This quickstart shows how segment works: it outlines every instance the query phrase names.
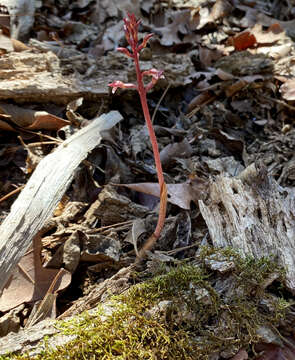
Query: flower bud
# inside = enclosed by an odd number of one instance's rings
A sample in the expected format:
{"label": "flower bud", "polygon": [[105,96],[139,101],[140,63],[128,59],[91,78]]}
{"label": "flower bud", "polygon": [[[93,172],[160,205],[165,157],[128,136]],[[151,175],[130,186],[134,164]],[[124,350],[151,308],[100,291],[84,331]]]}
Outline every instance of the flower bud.
{"label": "flower bud", "polygon": [[111,87],[112,87],[112,93],[115,93],[118,88],[124,88],[128,89],[135,88],[136,90],[137,86],[135,84],[131,83],[124,83],[121,81],[118,80],[113,82],[107,85]]}
{"label": "flower bud", "polygon": [[131,58],[133,58],[133,56],[129,51],[127,48],[122,47],[118,47],[116,50],[123,53],[127,56]]}

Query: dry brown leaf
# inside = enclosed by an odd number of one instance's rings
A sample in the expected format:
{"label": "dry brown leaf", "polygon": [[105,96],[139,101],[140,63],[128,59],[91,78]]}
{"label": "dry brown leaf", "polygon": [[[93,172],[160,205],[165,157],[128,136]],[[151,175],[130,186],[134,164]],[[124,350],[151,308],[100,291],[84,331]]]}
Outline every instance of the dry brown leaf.
{"label": "dry brown leaf", "polygon": [[244,349],[240,349],[236,355],[229,360],[247,360],[248,358],[248,354]]}
{"label": "dry brown leaf", "polygon": [[239,51],[245,50],[254,46],[257,42],[255,35],[250,32],[252,31],[247,30],[240,33],[233,37],[233,44],[236,50]]}
{"label": "dry brown leaf", "polygon": [[229,15],[231,12],[233,8],[229,1],[225,0],[217,0],[213,6],[210,13],[212,20],[216,21],[217,20],[225,17]]}
{"label": "dry brown leaf", "polygon": [[49,294],[46,294],[43,300],[35,303],[35,304],[30,315],[28,320],[26,323],[25,328],[28,328],[43,320],[47,318],[54,319],[57,317],[56,304],[56,302],[57,294],[47,293]]}
{"label": "dry brown leaf", "polygon": [[289,21],[280,21],[276,19],[270,17],[263,13],[258,12],[256,16],[256,23],[258,23],[262,25],[263,26],[267,26],[271,27],[275,24],[279,24],[286,32],[290,37],[294,37],[295,33],[294,31],[295,27],[295,21],[294,19]]}
{"label": "dry brown leaf", "polygon": [[[123,37],[123,22],[119,21],[121,22],[115,22],[115,24],[111,26],[107,27],[102,38],[102,41],[101,45],[104,51],[108,51],[113,50],[116,48],[117,44],[119,44]],[[96,49],[96,51],[98,50],[100,49]]]}
{"label": "dry brown leaf", "polygon": [[125,239],[125,241],[130,243],[133,244],[136,255],[137,257],[139,254],[137,245],[138,241],[138,240],[142,234],[146,233],[147,229],[146,231],[145,221],[142,219],[136,219],[133,221],[132,228],[128,233]]}
{"label": "dry brown leaf", "polygon": [[198,95],[192,99],[188,106],[188,110],[189,112],[193,110],[195,108],[211,102],[215,99],[215,96],[209,91],[205,91],[203,92],[202,92]]}
{"label": "dry brown leaf", "polygon": [[261,24],[256,24],[251,30],[251,32],[255,37],[258,44],[271,44],[280,40],[282,40],[286,38],[286,34],[284,30],[279,23],[275,23],[268,27],[269,28],[265,31],[263,30]]}
{"label": "dry brown leaf", "polygon": [[232,97],[237,93],[250,84],[255,82],[256,81],[262,81],[264,80],[264,76],[260,75],[250,75],[239,78],[239,80],[229,86],[225,89],[225,93],[227,97]]}
{"label": "dry brown leaf", "polygon": [[82,122],[84,119],[82,116],[76,113],[76,110],[82,105],[83,101],[83,97],[80,97],[72,101],[67,105],[66,110],[66,116],[70,122],[74,125],[78,127],[80,127]]}
{"label": "dry brown leaf", "polygon": [[249,84],[245,81],[241,79],[240,79],[233,84],[227,87],[225,91],[227,97],[231,97],[235,94],[240,91],[248,85]]}
{"label": "dry brown leaf", "polygon": [[274,23],[265,31],[264,31],[261,24],[255,24],[253,28],[248,29],[238,34],[228,41],[232,42],[236,50],[240,51],[245,50],[254,46],[255,45],[260,45],[267,44],[267,45],[275,43],[280,40],[283,40],[287,38],[284,30],[279,23]]}
{"label": "dry brown leaf", "polygon": [[[0,46],[1,52],[4,51],[4,53],[15,51],[15,52],[19,52],[27,50],[31,49],[30,48],[22,42],[16,39],[12,38],[9,37],[4,34],[2,30],[0,30]],[[1,19],[0,22],[1,24]]]}
{"label": "dry brown leaf", "polygon": [[[196,28],[198,30],[202,29],[202,28],[208,24],[213,22],[213,20],[210,11],[208,7],[203,7],[198,10],[193,10],[192,13],[193,13],[195,18],[198,19],[198,24]],[[199,9],[199,6],[198,7]]]}
{"label": "dry brown leaf", "polygon": [[191,238],[192,233],[192,229],[191,218],[190,213],[187,211],[183,211],[178,214],[176,222],[177,226],[176,227],[176,238],[173,244],[173,249],[187,247],[185,246],[189,246]]}
{"label": "dry brown leaf", "polygon": [[27,45],[20,41],[16,39],[14,39],[12,38],[11,40],[13,48],[13,49],[15,52],[19,52],[24,51],[32,49],[31,48],[27,46]]}
{"label": "dry brown leaf", "polygon": [[[34,250],[29,251],[21,260],[16,270],[6,285],[0,298],[0,311],[5,312],[23,303],[33,303],[44,298],[52,282],[59,271],[56,269],[47,269],[42,266],[40,255],[40,242],[41,240],[39,235],[37,235],[34,240]],[[67,287],[71,281],[71,274],[62,268],[62,274],[53,291],[53,292],[57,292]]]}
{"label": "dry brown leaf", "polygon": [[199,55],[200,61],[204,67],[205,68],[212,66],[212,64],[222,56],[221,52],[215,49],[210,49],[206,47],[202,46],[199,46]]}
{"label": "dry brown leaf", "polygon": [[[1,114],[0,129],[13,131],[17,128],[21,128],[33,130],[40,129],[54,130],[58,130],[66,125],[70,125],[70,122],[54,115],[50,114],[45,111],[37,111],[20,107],[12,104],[0,103],[0,110]],[[3,118],[3,115],[10,116],[7,120]]]}
{"label": "dry brown leaf", "polygon": [[162,35],[160,41],[161,45],[166,46],[170,46],[184,42],[179,34],[183,36],[190,34],[196,27],[197,22],[191,16],[190,10],[181,10],[173,12],[172,19],[167,19],[167,23],[165,26],[156,28],[154,30]]}
{"label": "dry brown leaf", "polygon": [[217,70],[216,68],[216,74],[219,78],[220,79],[224,81],[229,80],[231,80],[235,78],[232,74],[223,70],[218,68]]}
{"label": "dry brown leaf", "polygon": [[142,2],[131,0],[119,0],[121,1],[113,0],[101,0],[96,2],[96,6],[95,13],[92,17],[94,22],[99,25],[105,24],[106,20],[113,18],[120,18],[120,14],[134,13],[138,19],[140,15],[140,3]]}
{"label": "dry brown leaf", "polygon": [[[9,122],[11,118],[11,116],[3,114],[0,114],[0,129],[6,131],[11,131],[12,129],[12,128],[9,124]],[[1,120],[2,119],[4,120]]]}
{"label": "dry brown leaf", "polygon": [[48,113],[44,111],[35,111],[33,117],[34,115],[34,119],[31,125],[27,127],[27,129],[36,130],[41,129],[54,130],[58,130],[65,126],[70,124],[69,121],[65,120],[54,115]]}
{"label": "dry brown leaf", "polygon": [[294,360],[295,356],[295,342],[293,338],[289,337],[284,339],[284,344],[283,346],[279,346],[274,344],[270,344],[262,343],[255,346],[255,348],[256,352],[260,353],[261,351],[262,355],[258,357],[257,356],[257,360]]}
{"label": "dry brown leaf", "polygon": [[288,80],[280,87],[280,91],[282,95],[282,98],[286,100],[291,101],[295,100],[295,78],[293,78]]}
{"label": "dry brown leaf", "polygon": [[192,147],[186,138],[184,140],[178,143],[169,144],[162,149],[160,153],[160,157],[163,168],[168,167],[173,162],[175,158],[186,158],[192,155],[193,150]]}
{"label": "dry brown leaf", "polygon": [[86,238],[84,241],[83,250],[81,253],[81,261],[98,263],[104,261],[111,261],[116,262],[120,260],[120,256],[121,246],[120,242],[115,237],[110,235],[106,236],[99,234],[92,235],[88,234],[89,235],[83,234]]}
{"label": "dry brown leaf", "polygon": [[212,128],[210,131],[210,135],[214,138],[221,142],[224,146],[232,152],[236,154],[242,154],[244,147],[244,141],[231,135],[217,128]]}
{"label": "dry brown leaf", "polygon": [[[168,201],[171,203],[176,205],[185,210],[189,210],[191,201],[195,202],[197,204],[200,199],[206,197],[206,183],[203,179],[197,179],[189,182],[177,184],[167,184],[168,196]],[[158,183],[136,183],[132,184],[114,184],[118,186],[123,186],[129,188],[133,190],[158,197],[160,197],[160,189]]]}

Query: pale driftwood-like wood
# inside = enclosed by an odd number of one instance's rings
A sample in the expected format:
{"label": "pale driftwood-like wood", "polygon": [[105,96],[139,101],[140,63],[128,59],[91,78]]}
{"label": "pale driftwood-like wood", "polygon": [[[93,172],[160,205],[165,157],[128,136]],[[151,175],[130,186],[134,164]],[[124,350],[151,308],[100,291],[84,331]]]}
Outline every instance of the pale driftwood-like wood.
{"label": "pale driftwood-like wood", "polygon": [[23,190],[12,206],[9,214],[0,227],[0,292],[1,292],[13,270],[30,245],[34,236],[40,231],[44,224],[50,217],[73,179],[75,171],[81,162],[93,148],[97,146],[101,140],[101,131],[108,130],[121,120],[122,116],[116,111],[112,111],[99,117],[91,122],[91,124],[82,129],[65,141],[52,153],[46,156],[39,164]]}
{"label": "pale driftwood-like wood", "polygon": [[1,0],[0,3],[1,6],[6,6],[9,14],[10,26],[10,34],[12,38],[16,39],[25,37],[27,35],[34,23],[35,8],[36,6],[35,0]]}
{"label": "pale driftwood-like wood", "polygon": [[237,178],[231,178],[220,175],[211,183],[209,189],[209,197],[206,203],[200,200],[199,204],[201,212],[207,224],[214,247],[232,247],[240,251],[242,255],[250,255],[256,258],[267,257],[274,255],[274,259],[287,270],[286,286],[295,294],[295,215],[295,190],[281,187],[270,177],[266,173],[263,168],[257,171],[253,164],[248,168]]}

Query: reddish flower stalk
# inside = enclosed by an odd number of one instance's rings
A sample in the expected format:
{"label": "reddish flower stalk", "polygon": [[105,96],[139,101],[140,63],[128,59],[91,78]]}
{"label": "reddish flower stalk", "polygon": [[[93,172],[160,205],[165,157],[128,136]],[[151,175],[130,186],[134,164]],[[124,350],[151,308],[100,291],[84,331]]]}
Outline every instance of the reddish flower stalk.
{"label": "reddish flower stalk", "polygon": [[[132,51],[130,51],[126,48],[118,48],[117,50],[123,53],[134,60],[137,79],[137,84],[128,83],[124,83],[120,81],[115,81],[109,85],[112,89],[113,94],[118,88],[135,88],[139,93],[143,112],[148,129],[153,151],[160,190],[160,207],[157,225],[155,231],[144,246],[140,253],[140,256],[144,255],[145,251],[152,247],[159,237],[165,221],[167,202],[167,190],[164,178],[156,136],[153,127],[147,102],[146,94],[157,82],[160,78],[164,78],[163,72],[155,69],[149,69],[151,70],[141,72],[139,61],[139,54],[142,49],[146,47],[148,41],[154,34],[150,34],[146,35],[140,44],[138,40],[138,28],[141,20],[136,20],[135,14],[128,14],[128,17],[124,19],[124,30],[126,39]],[[143,76],[151,76],[151,81],[145,86],[143,82]]]}

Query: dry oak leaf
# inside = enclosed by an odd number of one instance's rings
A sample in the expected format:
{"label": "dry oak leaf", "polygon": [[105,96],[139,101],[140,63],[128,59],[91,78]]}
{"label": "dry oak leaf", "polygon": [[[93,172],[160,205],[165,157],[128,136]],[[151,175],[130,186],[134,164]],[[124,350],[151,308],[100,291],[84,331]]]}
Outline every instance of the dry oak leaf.
{"label": "dry oak leaf", "polygon": [[[198,178],[188,182],[176,184],[167,184],[168,200],[171,203],[176,205],[185,210],[189,210],[191,201],[198,204],[198,200],[203,199],[206,197],[207,182],[202,179]],[[139,192],[142,192],[146,194],[152,195],[156,197],[160,197],[160,188],[158,183],[136,183],[132,184],[113,184],[119,186],[123,186]]]}
{"label": "dry oak leaf", "polygon": [[44,129],[51,130],[58,130],[63,127],[70,124],[70,122],[54,115],[50,114],[45,111],[38,111],[30,109],[26,109],[12,104],[0,103],[0,129],[10,131],[14,131],[18,128],[22,128],[30,130]]}
{"label": "dry oak leaf", "polygon": [[[47,269],[42,266],[40,255],[40,246],[41,240],[38,234],[34,240],[34,250],[29,251],[24,255],[15,271],[3,290],[0,300],[0,311],[5,312],[23,303],[33,303],[43,299],[55,277],[59,271],[58,269]],[[66,270],[62,269],[62,273],[53,290],[53,294],[65,288],[71,283],[71,274]]]}
{"label": "dry oak leaf", "polygon": [[279,23],[275,23],[268,27],[269,28],[265,31],[264,31],[261,24],[256,24],[251,30],[251,32],[255,37],[258,44],[271,44],[284,39],[286,38],[286,34],[284,30]]}
{"label": "dry oak leaf", "polygon": [[180,10],[174,11],[169,20],[168,18],[165,26],[155,28],[155,31],[161,35],[160,41],[161,45],[166,46],[170,46],[182,43],[183,41],[181,36],[187,35],[193,32],[196,27],[198,22],[193,18],[192,18],[189,10]]}

